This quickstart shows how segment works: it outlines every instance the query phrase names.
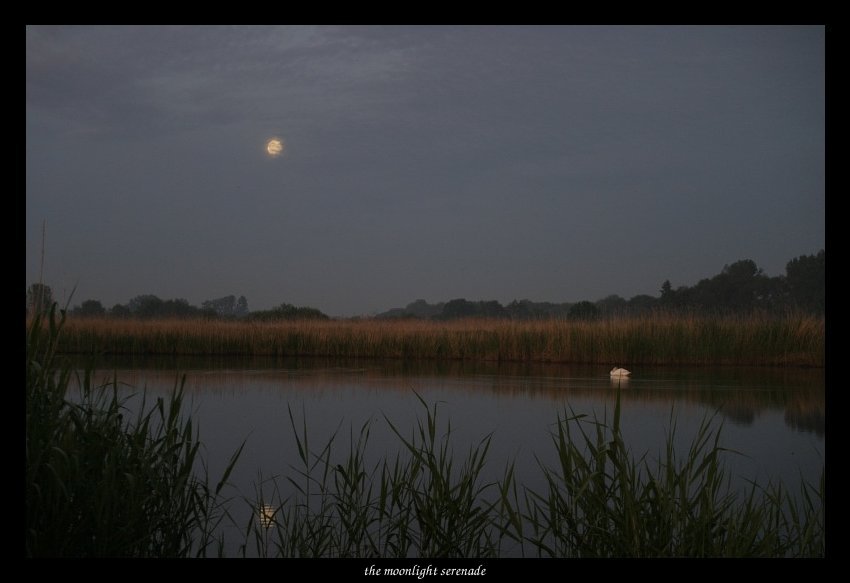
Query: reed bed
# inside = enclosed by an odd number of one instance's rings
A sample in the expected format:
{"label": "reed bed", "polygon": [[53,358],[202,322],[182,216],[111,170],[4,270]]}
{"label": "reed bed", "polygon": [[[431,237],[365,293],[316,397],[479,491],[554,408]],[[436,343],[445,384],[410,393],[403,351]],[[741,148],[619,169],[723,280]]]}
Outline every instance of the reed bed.
{"label": "reed bed", "polygon": [[[564,410],[551,437],[558,461],[553,467],[537,461],[546,485],[540,492],[518,483],[512,463],[506,464],[502,479],[487,483],[482,477],[488,458],[490,435],[458,452],[452,438],[451,424],[443,421],[436,408],[420,398],[425,414],[411,432],[402,430],[385,418],[401,449],[369,465],[369,423],[350,433],[347,443],[336,434],[313,450],[309,446],[306,419],[296,421],[290,409],[290,422],[299,452],[287,480],[296,493],[282,498],[278,480],[268,498],[259,487],[256,498],[246,500],[256,511],[245,527],[242,553],[279,557],[581,557],[816,557],[825,555],[823,475],[817,484],[803,483],[798,496],[791,495],[781,484],[753,484],[744,494],[732,488],[722,457],[732,454],[721,445],[720,430],[712,418],[705,419],[683,456],[674,446],[676,430],[672,411],[666,448],[656,455],[636,454],[628,448],[620,426],[619,398],[610,420],[591,418]],[[335,450],[343,440],[341,459]]]}
{"label": "reed bed", "polygon": [[219,542],[213,533],[227,514],[220,493],[237,458],[238,451],[213,490],[209,481],[199,449],[201,445],[191,419],[182,414],[183,398],[182,386],[178,382],[170,399],[159,398],[152,404],[146,404],[142,395],[131,409],[128,397],[119,397],[119,382],[96,385],[90,368],[81,376],[59,358],[55,350],[63,322],[50,313],[42,330],[40,318],[35,319],[27,334],[26,395],[26,556],[31,557],[179,557],[207,555]]}
{"label": "reed bed", "polygon": [[592,321],[570,321],[564,320],[522,321],[473,319],[443,322],[407,320],[403,321],[360,320],[269,322],[205,320],[163,320],[69,319],[58,349],[67,353],[262,356],[315,356],[343,358],[436,359],[590,364],[810,366],[823,367],[825,318],[799,314],[708,317],[659,313],[654,315]]}
{"label": "reed bed", "polygon": [[[283,497],[276,478],[270,497],[262,496],[270,484],[261,482],[253,499],[245,499],[253,515],[244,527],[241,554],[293,557],[494,557],[505,556],[586,557],[728,556],[771,557],[821,556],[825,553],[823,475],[818,484],[803,483],[798,495],[792,496],[779,484],[753,485],[745,496],[732,488],[724,467],[720,429],[708,418],[683,456],[673,447],[676,430],[672,411],[666,449],[654,456],[630,451],[620,428],[619,395],[611,421],[587,418],[570,410],[559,415],[551,438],[558,460],[554,467],[538,462],[546,484],[540,492],[519,484],[509,461],[500,480],[484,481],[490,437],[458,450],[450,426],[420,397],[425,414],[410,431],[384,419],[397,439],[398,450],[369,463],[370,422],[349,434],[347,445],[336,433],[316,448],[308,441],[307,419],[288,414],[298,452],[286,480],[295,493]],[[203,556],[225,552],[219,526],[233,520],[230,509],[241,500],[224,498],[222,492],[242,450],[236,451],[214,488],[206,472],[197,428],[182,408],[182,385],[178,383],[170,400],[159,399],[150,407],[138,406],[134,415],[119,394],[117,381],[96,386],[90,369],[79,378],[57,353],[63,325],[51,315],[44,323],[37,318],[28,329],[26,379],[26,548],[27,556]]]}

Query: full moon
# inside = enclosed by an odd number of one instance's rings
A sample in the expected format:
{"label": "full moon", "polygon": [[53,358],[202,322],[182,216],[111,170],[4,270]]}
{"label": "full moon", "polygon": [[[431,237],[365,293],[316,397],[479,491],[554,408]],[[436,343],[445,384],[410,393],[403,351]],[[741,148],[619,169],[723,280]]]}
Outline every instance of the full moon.
{"label": "full moon", "polygon": [[272,157],[276,157],[282,154],[284,147],[282,140],[277,138],[273,138],[267,141],[266,147],[267,153]]}

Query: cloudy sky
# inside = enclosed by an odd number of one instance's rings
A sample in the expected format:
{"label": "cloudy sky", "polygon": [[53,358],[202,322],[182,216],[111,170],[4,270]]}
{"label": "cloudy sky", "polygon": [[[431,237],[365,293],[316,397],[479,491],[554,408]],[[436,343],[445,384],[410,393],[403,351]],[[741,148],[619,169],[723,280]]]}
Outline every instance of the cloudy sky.
{"label": "cloudy sky", "polygon": [[[26,30],[26,284],[38,281],[43,220],[47,223],[44,278],[60,301],[76,285],[74,304],[93,297],[108,307],[140,294],[187,298],[192,304],[230,294],[247,296],[251,310],[285,303],[314,306],[332,315],[368,314],[422,299],[573,301],[657,293],[663,280],[689,286],[741,258],[753,259],[770,275],[781,275],[788,260],[824,247],[824,28],[815,27],[34,27]],[[269,157],[265,143],[274,136],[284,140],[283,156]]]}

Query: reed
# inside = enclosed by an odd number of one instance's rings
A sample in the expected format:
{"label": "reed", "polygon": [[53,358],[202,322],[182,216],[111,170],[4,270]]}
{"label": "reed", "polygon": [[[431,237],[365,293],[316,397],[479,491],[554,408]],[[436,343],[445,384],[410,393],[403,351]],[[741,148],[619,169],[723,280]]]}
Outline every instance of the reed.
{"label": "reed", "polygon": [[371,423],[364,424],[356,434],[351,431],[347,450],[336,463],[336,449],[340,435],[334,434],[315,451],[310,450],[306,422],[303,416],[299,427],[290,409],[290,421],[298,451],[298,458],[287,480],[295,494],[281,500],[277,481],[271,496],[247,501],[255,509],[272,509],[270,520],[253,520],[246,526],[244,552],[252,541],[251,549],[261,556],[294,557],[398,557],[421,556],[458,557],[497,557],[499,529],[493,523],[497,504],[486,499],[485,493],[493,489],[493,485],[483,483],[481,476],[489,446],[489,437],[470,448],[462,464],[458,465],[450,437],[452,428],[439,427],[435,405],[431,410],[420,397],[427,417],[409,437],[387,419],[402,448],[397,454],[371,466],[366,462]]}
{"label": "reed", "polygon": [[[620,428],[620,402],[618,398],[611,424],[587,419],[571,411],[559,417],[557,429],[552,438],[559,462],[555,468],[541,466],[548,488],[542,492],[526,490],[522,516],[530,527],[524,536],[537,556],[558,557],[762,557],[821,556],[824,552],[824,492],[823,473],[818,486],[803,482],[799,498],[786,493],[781,484],[752,485],[746,495],[734,490],[721,458],[730,451],[720,445],[720,427],[715,427],[711,418],[704,420],[681,460],[673,446],[676,426],[672,411],[665,450],[653,460],[645,453],[636,456],[627,447]],[[519,520],[514,530],[518,538],[521,534]]]}
{"label": "reed", "polygon": [[824,361],[824,318],[801,314],[706,317],[708,316],[658,313],[646,316],[593,321],[546,320],[542,321],[468,320],[441,322],[360,320],[273,322],[197,320],[164,320],[70,319],[57,349],[67,353],[155,354],[166,355],[304,356],[352,358],[433,359],[600,364],[663,365],[750,365],[823,367]]}
{"label": "reed", "polygon": [[799,497],[790,495],[781,484],[762,486],[755,483],[744,493],[734,489],[721,459],[730,452],[723,447],[713,417],[705,420],[682,458],[674,447],[676,428],[672,413],[666,448],[655,457],[631,452],[621,431],[619,399],[610,422],[564,411],[552,436],[558,462],[553,468],[538,462],[547,486],[540,492],[517,483],[511,462],[497,482],[485,482],[482,478],[490,442],[489,435],[469,448],[458,464],[450,427],[439,419],[436,406],[430,407],[420,398],[425,413],[410,436],[385,419],[398,440],[399,452],[368,464],[369,423],[349,435],[348,450],[337,463],[338,432],[314,450],[309,447],[306,421],[296,422],[290,409],[290,421],[300,457],[287,478],[295,493],[283,498],[277,486],[271,496],[247,500],[258,512],[245,528],[244,552],[250,545],[259,556],[294,557],[498,557],[503,556],[568,557],[808,557],[824,555],[824,483],[802,485]]}
{"label": "reed", "polygon": [[62,361],[56,351],[65,318],[55,316],[55,305],[43,325],[39,316],[32,322],[27,337],[26,396],[26,556],[76,557],[105,556],[138,557],[183,557],[216,552],[215,530],[226,515],[220,494],[238,454],[233,459],[215,488],[211,488],[199,451],[200,443],[191,419],[181,414],[183,391],[179,382],[169,400],[158,398],[152,406],[120,397],[118,381],[98,386],[92,380],[92,367],[80,375]]}

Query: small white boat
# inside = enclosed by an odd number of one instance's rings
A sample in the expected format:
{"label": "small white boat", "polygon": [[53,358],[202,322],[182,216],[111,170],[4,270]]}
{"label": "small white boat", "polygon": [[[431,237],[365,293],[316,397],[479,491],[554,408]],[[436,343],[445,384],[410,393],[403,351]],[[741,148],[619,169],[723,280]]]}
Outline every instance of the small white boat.
{"label": "small white boat", "polygon": [[631,372],[623,368],[618,367],[614,367],[610,372],[610,377],[621,378],[629,376]]}

